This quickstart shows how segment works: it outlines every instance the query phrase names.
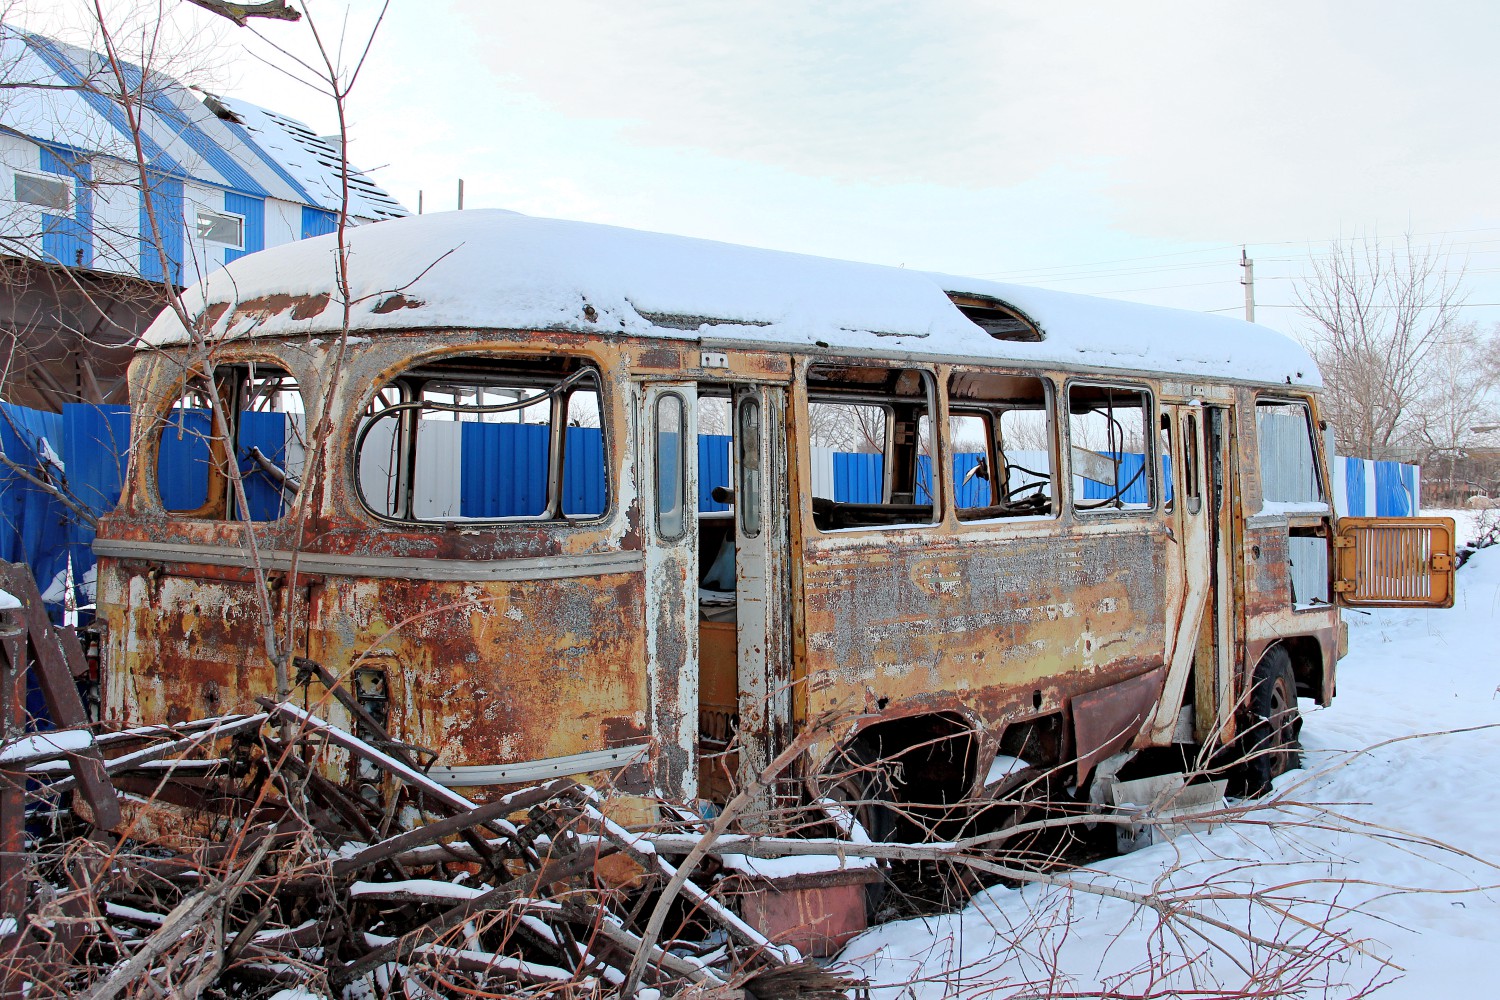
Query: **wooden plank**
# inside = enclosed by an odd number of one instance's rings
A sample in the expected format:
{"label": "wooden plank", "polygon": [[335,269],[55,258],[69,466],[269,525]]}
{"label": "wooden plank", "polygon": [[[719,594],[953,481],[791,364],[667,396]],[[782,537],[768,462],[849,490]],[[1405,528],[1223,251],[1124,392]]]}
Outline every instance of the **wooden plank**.
{"label": "wooden plank", "polygon": [[[0,588],[9,592],[22,603],[21,614],[29,636],[38,682],[53,723],[60,729],[88,727],[89,723],[60,639],[47,616],[35,581],[28,566],[0,562]],[[98,829],[113,830],[121,821],[119,803],[97,746],[67,756],[82,793],[92,815],[87,817]]]}

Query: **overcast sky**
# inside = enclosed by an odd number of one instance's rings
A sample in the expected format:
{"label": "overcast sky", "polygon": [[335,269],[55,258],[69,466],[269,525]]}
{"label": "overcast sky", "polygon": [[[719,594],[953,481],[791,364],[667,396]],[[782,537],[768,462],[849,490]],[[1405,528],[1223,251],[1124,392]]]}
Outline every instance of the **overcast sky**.
{"label": "overcast sky", "polygon": [[[1471,303],[1500,303],[1500,141],[1493,104],[1500,91],[1500,3],[1141,2],[1115,5],[965,0],[718,3],[696,2],[394,0],[351,99],[351,157],[414,211],[454,208],[457,178],[466,179],[466,207],[498,207],[832,256],[1020,281],[1197,309],[1239,311],[1239,244],[1256,258],[1258,320],[1293,332],[1292,280],[1332,239],[1366,234],[1444,243],[1467,268]],[[337,130],[332,104],[261,61],[286,63],[261,41],[182,2],[165,5],[173,31],[209,57],[190,60],[191,81],[303,119],[322,133]],[[307,25],[259,21],[256,34],[305,55]],[[379,5],[353,3],[345,54],[367,34]],[[316,2],[313,13],[326,38],[344,31],[344,4]],[[64,32],[66,15],[55,6],[29,16],[34,27]],[[1500,318],[1500,307],[1474,307],[1466,314],[1486,325]]]}

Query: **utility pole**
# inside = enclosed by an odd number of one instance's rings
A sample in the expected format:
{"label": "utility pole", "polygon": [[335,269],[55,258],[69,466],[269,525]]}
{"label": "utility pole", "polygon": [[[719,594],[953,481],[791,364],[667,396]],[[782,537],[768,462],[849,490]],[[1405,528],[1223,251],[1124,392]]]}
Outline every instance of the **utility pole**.
{"label": "utility pole", "polygon": [[419,189],[418,206],[418,215],[423,215],[423,191]]}
{"label": "utility pole", "polygon": [[1255,314],[1253,260],[1247,257],[1246,247],[1242,245],[1242,255],[1240,264],[1245,272],[1241,282],[1245,289],[1245,318],[1247,322],[1254,322]]}
{"label": "utility pole", "polygon": [[457,209],[462,211],[464,206],[464,182],[462,178],[458,179],[457,196]]}

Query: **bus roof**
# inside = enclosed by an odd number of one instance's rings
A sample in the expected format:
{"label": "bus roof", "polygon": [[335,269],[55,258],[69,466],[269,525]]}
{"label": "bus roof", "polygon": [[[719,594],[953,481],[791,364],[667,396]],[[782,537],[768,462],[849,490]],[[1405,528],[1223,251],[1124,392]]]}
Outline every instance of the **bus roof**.
{"label": "bus roof", "polygon": [[[348,229],[352,331],[441,329],[563,330],[727,344],[772,345],[830,351],[1163,373],[1278,384],[1321,385],[1315,365],[1301,345],[1277,331],[1231,318],[926,272],[828,259],[585,223],[534,218],[500,210],[471,210],[384,221]],[[324,236],[261,251],[231,263],[183,293],[190,311],[214,317],[207,336],[218,339],[338,333],[344,321],[335,279],[336,239]],[[989,333],[954,305],[953,295],[1019,314],[1030,340]],[[148,348],[185,343],[187,333],[169,310],[143,336]]]}

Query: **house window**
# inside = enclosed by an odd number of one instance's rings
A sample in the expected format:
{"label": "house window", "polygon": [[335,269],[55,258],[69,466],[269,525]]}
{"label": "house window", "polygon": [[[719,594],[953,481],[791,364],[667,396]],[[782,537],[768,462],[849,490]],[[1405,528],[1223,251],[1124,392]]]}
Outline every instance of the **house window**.
{"label": "house window", "polygon": [[222,244],[237,249],[243,249],[243,236],[244,222],[243,218],[199,209],[196,215],[196,232],[200,240]]}
{"label": "house window", "polygon": [[17,202],[36,205],[49,210],[64,214],[70,213],[72,209],[72,181],[66,177],[34,175],[17,172],[14,176],[14,197]]}
{"label": "house window", "polygon": [[608,509],[609,495],[604,431],[601,425],[599,377],[596,369],[575,358],[509,358],[461,356],[432,361],[410,370],[380,389],[366,410],[356,437],[356,476],[365,505],[380,516],[403,521],[585,520],[598,518]]}

